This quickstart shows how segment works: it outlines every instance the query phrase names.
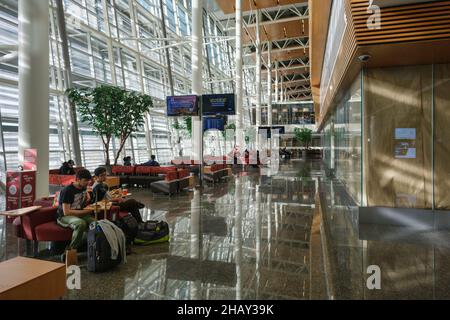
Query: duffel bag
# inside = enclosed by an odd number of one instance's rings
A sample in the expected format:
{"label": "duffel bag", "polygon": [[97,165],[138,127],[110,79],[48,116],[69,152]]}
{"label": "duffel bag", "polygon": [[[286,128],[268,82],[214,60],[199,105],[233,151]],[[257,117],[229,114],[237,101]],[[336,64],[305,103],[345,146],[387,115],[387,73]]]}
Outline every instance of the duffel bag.
{"label": "duffel bag", "polygon": [[138,245],[148,245],[157,243],[161,243],[169,241],[170,236],[169,235],[169,227],[166,221],[159,221],[151,220],[139,225],[139,229],[135,238],[134,243]]}

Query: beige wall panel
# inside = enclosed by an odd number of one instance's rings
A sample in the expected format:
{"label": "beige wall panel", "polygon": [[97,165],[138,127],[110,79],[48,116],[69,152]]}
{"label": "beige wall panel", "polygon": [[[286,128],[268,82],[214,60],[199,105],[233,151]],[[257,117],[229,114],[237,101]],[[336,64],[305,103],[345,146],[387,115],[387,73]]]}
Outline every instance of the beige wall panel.
{"label": "beige wall panel", "polygon": [[435,99],[435,201],[436,209],[450,209],[450,64],[446,64],[444,65],[435,65],[435,89],[434,93]]}
{"label": "beige wall panel", "polygon": [[[424,208],[431,208],[432,195],[431,168],[431,140],[432,70],[431,66],[415,66],[411,67],[403,67],[376,69],[369,69],[365,71],[364,100],[365,104],[364,125],[365,134],[364,139],[364,176],[367,206],[376,206]],[[416,128],[415,146],[416,150],[415,158],[402,159],[396,157],[395,152],[401,142],[406,140],[395,140],[395,128]]]}

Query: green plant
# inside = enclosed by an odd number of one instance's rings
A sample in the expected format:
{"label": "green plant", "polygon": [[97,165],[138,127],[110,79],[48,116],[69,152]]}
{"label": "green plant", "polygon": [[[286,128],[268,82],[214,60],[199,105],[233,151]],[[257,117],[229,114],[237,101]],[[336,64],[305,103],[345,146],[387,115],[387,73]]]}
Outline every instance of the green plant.
{"label": "green plant", "polygon": [[192,117],[185,117],[184,120],[185,126],[188,133],[191,138],[192,136]]}
{"label": "green plant", "polygon": [[297,140],[302,143],[305,148],[305,149],[309,149],[309,146],[312,141],[312,130],[305,128],[295,128],[294,133],[296,141]]}
{"label": "green plant", "polygon": [[144,124],[145,118],[145,114],[153,106],[151,97],[146,95],[135,92],[127,91],[118,87],[108,86],[100,86],[93,88],[76,88],[68,89],[66,93],[70,102],[76,105],[82,121],[92,127],[93,132],[100,136],[104,145],[105,159],[105,164],[110,166],[110,161],[109,150],[112,137],[116,137],[120,140],[119,148],[114,160],[116,165],[126,141],[131,134]]}
{"label": "green plant", "polygon": [[114,164],[116,165],[127,140],[132,134],[134,132],[143,127],[145,120],[145,115],[153,105],[152,100],[150,96],[133,91],[126,91],[124,95],[124,100],[122,111],[116,119],[117,125],[117,130],[115,136],[120,139],[120,144],[115,159]]}
{"label": "green plant", "polygon": [[[225,129],[222,133],[223,137],[226,138],[227,130],[231,130],[235,131],[236,129],[236,125],[233,123],[227,125],[223,128]],[[234,135],[233,136],[234,138]]]}
{"label": "green plant", "polygon": [[177,119],[175,119],[173,124],[172,127],[177,130],[182,130],[183,128],[180,124]]}
{"label": "green plant", "polygon": [[192,118],[190,117],[184,117],[182,123],[180,123],[177,119],[175,122],[172,126],[173,128],[183,132],[183,131],[187,134],[184,136],[191,137],[192,137]]}

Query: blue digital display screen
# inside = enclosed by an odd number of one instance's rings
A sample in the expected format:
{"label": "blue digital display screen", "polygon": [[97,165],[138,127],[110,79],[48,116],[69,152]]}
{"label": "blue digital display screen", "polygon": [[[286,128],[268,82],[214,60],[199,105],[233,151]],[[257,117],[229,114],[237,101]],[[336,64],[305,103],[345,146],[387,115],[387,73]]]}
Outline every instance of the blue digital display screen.
{"label": "blue digital display screen", "polygon": [[202,105],[203,115],[207,116],[220,115],[235,115],[235,94],[215,94],[211,95],[202,95]]}
{"label": "blue digital display screen", "polygon": [[212,129],[216,129],[222,131],[224,131],[225,130],[226,120],[224,117],[219,117],[215,118],[204,118],[203,121],[203,131],[209,130]]}
{"label": "blue digital display screen", "polygon": [[198,104],[199,100],[197,96],[193,95],[186,96],[169,96],[166,98],[167,108],[167,116],[198,116]]}

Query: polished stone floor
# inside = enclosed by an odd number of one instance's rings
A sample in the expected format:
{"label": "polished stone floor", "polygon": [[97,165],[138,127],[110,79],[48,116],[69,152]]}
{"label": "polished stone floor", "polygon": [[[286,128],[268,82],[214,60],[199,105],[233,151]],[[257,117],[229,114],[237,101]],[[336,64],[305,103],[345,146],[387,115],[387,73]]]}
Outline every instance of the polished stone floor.
{"label": "polished stone floor", "polygon": [[[109,273],[90,273],[82,267],[81,290],[68,290],[65,299],[341,299],[450,299],[450,238],[447,230],[411,230],[407,228],[359,224],[357,208],[339,181],[327,177],[320,161],[292,161],[281,163],[278,171],[254,171],[237,174],[227,181],[204,187],[201,191],[189,192],[173,197],[153,196],[149,190],[132,189],[133,197],[147,205],[142,211],[143,219],[164,219],[170,224],[170,243],[141,247],[133,247],[133,254],[127,257],[128,261]],[[23,251],[12,234],[10,224],[6,230],[3,221],[0,225],[1,257],[5,260],[5,244],[8,259]],[[381,272],[381,290],[369,290],[366,285],[367,269],[371,265],[379,265]]]}

